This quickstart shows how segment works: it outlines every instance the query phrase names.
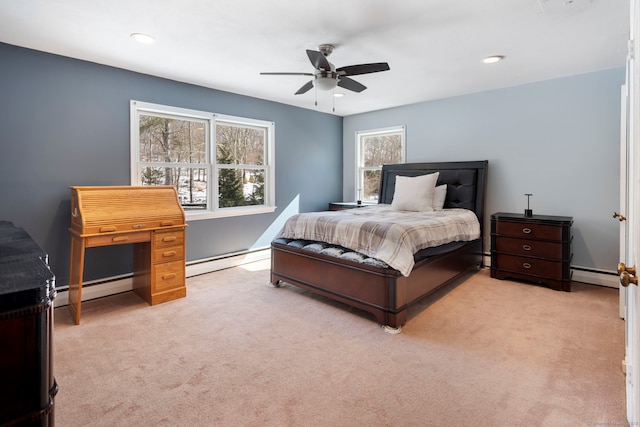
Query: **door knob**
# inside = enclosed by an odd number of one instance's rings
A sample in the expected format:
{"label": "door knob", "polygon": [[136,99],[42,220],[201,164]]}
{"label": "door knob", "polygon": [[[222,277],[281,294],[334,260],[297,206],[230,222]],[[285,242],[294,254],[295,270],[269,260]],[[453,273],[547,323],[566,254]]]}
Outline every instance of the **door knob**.
{"label": "door knob", "polygon": [[628,272],[625,271],[620,274],[620,282],[623,287],[627,287],[630,285],[628,284],[633,284],[638,285],[638,279],[635,277],[631,276]]}
{"label": "door knob", "polygon": [[627,220],[625,219],[627,218],[623,215],[616,212],[613,213],[613,218],[618,218],[620,222]]}
{"label": "door knob", "polygon": [[638,280],[636,276],[635,278],[636,272],[636,267],[626,267],[625,263],[620,262],[618,266],[618,273],[620,277],[620,282],[623,287],[627,287],[632,284],[638,285]]}
{"label": "door knob", "polygon": [[635,276],[636,274],[636,268],[634,267],[628,267],[622,262],[621,261],[618,265],[618,270],[617,268],[618,275],[620,275],[624,272],[628,272],[631,276]]}

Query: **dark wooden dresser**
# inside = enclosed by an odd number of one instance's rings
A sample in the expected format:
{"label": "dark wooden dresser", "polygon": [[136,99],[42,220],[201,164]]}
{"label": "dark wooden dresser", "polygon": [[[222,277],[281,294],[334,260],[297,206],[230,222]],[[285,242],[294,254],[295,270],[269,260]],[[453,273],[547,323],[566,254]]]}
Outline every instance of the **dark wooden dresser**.
{"label": "dark wooden dresser", "polygon": [[15,227],[10,221],[0,221],[0,426],[54,426],[54,398],[57,392],[57,385],[53,376],[52,345],[53,323],[53,311],[52,302],[55,297],[55,278],[48,266],[48,256],[31,238],[22,228]]}
{"label": "dark wooden dresser", "polygon": [[545,284],[555,290],[571,291],[571,274],[570,265],[572,256],[571,249],[572,234],[571,229],[573,218],[564,216],[533,215],[532,217],[526,217],[522,214],[500,212],[491,215],[491,277],[501,279],[509,278]]}

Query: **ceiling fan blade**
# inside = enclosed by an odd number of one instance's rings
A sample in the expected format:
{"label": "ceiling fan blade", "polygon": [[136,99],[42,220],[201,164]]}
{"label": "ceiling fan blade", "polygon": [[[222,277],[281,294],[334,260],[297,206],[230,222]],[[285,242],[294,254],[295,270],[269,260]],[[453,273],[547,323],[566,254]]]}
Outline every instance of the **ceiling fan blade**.
{"label": "ceiling fan blade", "polygon": [[379,63],[364,64],[354,65],[337,68],[336,71],[339,74],[348,76],[379,72],[391,70],[387,62]]}
{"label": "ceiling fan blade", "polygon": [[293,72],[261,72],[260,75],[298,75],[313,76],[313,73]]}
{"label": "ceiling fan blade", "polygon": [[366,86],[365,86],[358,82],[354,80],[343,76],[339,78],[337,85],[345,89],[360,93],[361,92],[366,89]]}
{"label": "ceiling fan blade", "polygon": [[313,81],[311,80],[308,82],[299,89],[295,94],[296,95],[303,94],[310,90],[313,86]]}
{"label": "ceiling fan blade", "polygon": [[310,50],[306,50],[308,56],[311,62],[316,69],[323,69],[326,71],[330,71],[332,67],[322,52]]}

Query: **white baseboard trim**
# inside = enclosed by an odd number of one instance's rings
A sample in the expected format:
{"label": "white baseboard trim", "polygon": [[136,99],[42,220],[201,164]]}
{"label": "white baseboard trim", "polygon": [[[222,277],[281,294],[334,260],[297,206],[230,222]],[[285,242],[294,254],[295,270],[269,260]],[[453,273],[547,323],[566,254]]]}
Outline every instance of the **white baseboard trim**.
{"label": "white baseboard trim", "polygon": [[[86,301],[133,290],[133,281],[131,275],[120,279],[112,278],[90,283],[83,283],[82,290],[82,301]],[[60,307],[68,305],[68,290],[66,287],[64,290],[58,291],[54,300],[54,308]]]}
{"label": "white baseboard trim", "polygon": [[[186,276],[190,277],[238,266],[270,258],[270,250],[267,248],[250,252],[237,253],[210,259],[194,261],[187,263],[186,268]],[[132,275],[126,275],[89,282],[83,283],[82,292],[82,301],[86,301],[94,299],[108,296],[133,290],[133,282]],[[68,305],[68,289],[59,290],[54,301],[54,307],[62,307]]]}
{"label": "white baseboard trim", "polygon": [[[203,260],[188,262],[186,268],[186,276],[191,277],[254,262],[270,259],[270,249],[266,248],[254,251],[239,253]],[[84,283],[82,290],[82,302],[133,290],[133,280],[131,274]],[[616,288],[620,287],[618,277],[612,272],[601,272],[575,266],[572,270],[573,274],[572,281],[602,286]],[[68,291],[66,288],[57,292],[53,307],[60,307],[68,305]],[[490,268],[490,256],[484,255],[485,267]]]}
{"label": "white baseboard trim", "polygon": [[[572,274],[572,281],[607,287],[618,288],[620,283],[617,275],[613,271],[597,270],[589,268],[577,266],[571,266]],[[490,268],[491,263],[491,259],[489,255],[485,254],[484,257],[484,264],[486,268]]]}
{"label": "white baseboard trim", "polygon": [[190,277],[215,271],[238,266],[271,258],[270,257],[270,248],[265,248],[259,250],[228,255],[221,257],[204,260],[195,261],[187,263],[186,272],[186,276]]}
{"label": "white baseboard trim", "polygon": [[572,276],[572,281],[585,283],[614,288],[619,288],[620,284],[618,276],[612,273],[602,272],[598,272],[587,270],[582,270],[578,268],[572,268],[573,275]]}

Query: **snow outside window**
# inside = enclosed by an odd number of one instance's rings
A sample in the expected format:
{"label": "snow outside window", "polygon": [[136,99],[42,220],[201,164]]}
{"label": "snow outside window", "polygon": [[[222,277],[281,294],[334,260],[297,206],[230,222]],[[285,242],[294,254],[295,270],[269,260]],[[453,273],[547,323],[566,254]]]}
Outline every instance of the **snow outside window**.
{"label": "snow outside window", "polygon": [[131,101],[131,185],[168,185],[176,188],[181,204],[187,215],[187,219],[200,219],[270,212],[275,210],[273,157],[274,153],[274,124],[270,122],[134,101]]}
{"label": "snow outside window", "polygon": [[356,199],[364,202],[377,203],[379,195],[379,189],[382,166],[384,164],[396,164],[405,162],[405,126],[398,126],[381,129],[356,132],[357,160]]}

